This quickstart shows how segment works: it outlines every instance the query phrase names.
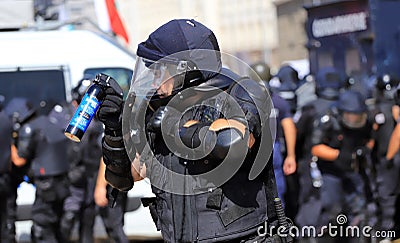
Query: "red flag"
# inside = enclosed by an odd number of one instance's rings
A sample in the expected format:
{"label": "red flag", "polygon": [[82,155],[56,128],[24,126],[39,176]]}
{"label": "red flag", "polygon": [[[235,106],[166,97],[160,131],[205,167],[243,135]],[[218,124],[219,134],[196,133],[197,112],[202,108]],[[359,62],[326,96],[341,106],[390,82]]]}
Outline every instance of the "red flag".
{"label": "red flag", "polygon": [[129,38],[122,21],[116,8],[114,0],[105,0],[109,17],[111,28],[113,32],[117,35],[122,37],[126,42],[127,43],[129,43]]}

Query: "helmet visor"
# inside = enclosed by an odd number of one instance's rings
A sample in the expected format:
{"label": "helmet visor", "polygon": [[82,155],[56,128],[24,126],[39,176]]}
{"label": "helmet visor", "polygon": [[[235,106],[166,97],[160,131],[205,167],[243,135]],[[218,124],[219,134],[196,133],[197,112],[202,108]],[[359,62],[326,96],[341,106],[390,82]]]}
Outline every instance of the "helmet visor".
{"label": "helmet visor", "polygon": [[188,66],[187,61],[168,62],[162,60],[154,61],[140,57],[138,57],[136,62],[136,66],[134,72],[131,86],[131,90],[138,95],[151,95],[155,94],[161,97],[167,97],[175,91],[182,89],[184,82],[186,73],[188,70]]}
{"label": "helmet visor", "polygon": [[343,112],[342,116],[342,120],[344,125],[350,128],[355,128],[353,129],[359,128],[363,128],[361,127],[365,126],[367,119],[367,114],[365,113],[359,113]]}

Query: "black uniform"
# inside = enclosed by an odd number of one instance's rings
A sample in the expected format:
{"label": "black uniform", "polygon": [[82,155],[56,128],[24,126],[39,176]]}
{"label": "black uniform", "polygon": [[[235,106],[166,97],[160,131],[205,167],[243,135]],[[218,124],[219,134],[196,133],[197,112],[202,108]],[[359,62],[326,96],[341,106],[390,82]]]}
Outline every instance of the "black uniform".
{"label": "black uniform", "polygon": [[337,159],[333,161],[327,161],[318,157],[318,166],[322,172],[323,182],[320,191],[320,198],[322,205],[319,221],[320,226],[327,225],[331,221],[335,221],[337,214],[344,214],[348,217],[348,221],[350,225],[358,224],[357,220],[363,219],[366,214],[365,208],[367,203],[366,187],[368,186],[368,179],[364,174],[365,170],[370,163],[368,163],[368,154],[369,150],[365,147],[367,143],[371,138],[372,130],[372,123],[367,119],[356,126],[350,126],[344,116],[344,112],[351,112],[355,114],[366,114],[367,110],[364,101],[360,93],[347,91],[341,95],[338,104],[339,113],[333,109],[333,111],[323,116],[315,123],[315,127],[312,134],[312,146],[323,144],[340,151]]}
{"label": "black uniform", "polygon": [[68,148],[70,144],[69,140],[64,136],[63,132],[68,122],[69,116],[61,106],[56,105],[52,111],[48,114],[44,113],[23,126],[19,133],[18,150],[19,156],[31,161],[31,169],[34,182],[36,186],[36,195],[32,210],[32,218],[33,222],[32,231],[32,237],[34,242],[61,242],[61,238],[59,224],[63,209],[64,200],[69,194],[69,182],[67,176],[69,165],[67,154]]}
{"label": "black uniform", "polygon": [[[109,78],[100,76],[108,94],[98,112],[99,119],[105,124],[105,136],[103,144],[103,155],[106,166],[106,178],[113,186],[123,190],[129,190],[133,185],[130,170],[130,161],[135,157],[136,152],[140,154],[140,162],[146,164],[146,173],[152,183],[152,188],[156,198],[148,203],[157,226],[166,242],[194,242],[237,241],[258,238],[258,231],[268,218],[269,222],[274,219],[274,198],[278,201],[271,157],[257,155],[266,151],[272,152],[272,142],[268,118],[271,106],[267,104],[270,100],[264,87],[251,79],[242,79],[228,70],[223,69],[217,40],[211,30],[194,20],[182,19],[169,21],[150,35],[148,40],[139,44],[137,52],[138,58],[131,92],[125,106],[133,112],[124,114],[132,126],[125,142],[127,149],[123,148],[121,126],[118,120],[121,110],[121,89]],[[217,125],[219,120],[222,124],[225,119],[231,119],[245,127],[243,131],[228,124],[224,126]],[[248,149],[249,136],[254,136],[254,143]],[[280,206],[279,215],[283,215],[283,210]],[[269,143],[262,139],[265,134]],[[143,97],[143,89],[148,94]],[[163,90],[165,84],[168,90]],[[157,91],[151,90],[155,86]],[[146,117],[142,120],[145,111]],[[177,116],[174,111],[179,111]]]}
{"label": "black uniform", "polygon": [[377,227],[382,230],[393,230],[395,222],[396,200],[398,197],[400,188],[399,175],[399,163],[400,158],[398,154],[393,158],[394,162],[385,160],[391,134],[397,124],[392,114],[392,109],[396,104],[393,98],[397,86],[399,81],[387,75],[383,75],[377,79],[375,92],[374,93],[375,103],[372,112],[374,115],[374,121],[378,126],[378,127],[375,133],[375,147],[373,153],[375,161],[375,167],[377,183],[376,182],[377,190],[377,202],[379,206],[379,223]]}
{"label": "black uniform", "polygon": [[297,114],[296,126],[297,130],[296,143],[296,157],[298,161],[299,186],[299,203],[300,207],[296,219],[296,223],[300,226],[316,225],[321,203],[319,199],[318,182],[313,187],[313,180],[310,169],[310,163],[312,159],[311,151],[312,143],[311,139],[312,135],[310,132],[314,129],[313,124],[320,119],[323,115],[327,114],[333,105],[338,99],[340,90],[344,85],[344,81],[334,68],[322,68],[317,72],[315,83],[316,81],[315,93],[318,99],[306,103]]}
{"label": "black uniform", "polygon": [[[75,220],[79,220],[79,242],[94,242],[93,229],[97,212],[97,208],[94,201],[94,193],[100,160],[102,155],[101,150],[101,140],[103,133],[103,125],[95,119],[92,121],[80,143],[73,143],[70,157],[71,159],[71,168],[69,172],[69,178],[71,183],[70,190],[71,195],[66,198],[64,206],[64,214],[61,223],[62,230],[65,239],[68,239],[73,228]],[[128,242],[127,238],[123,231],[124,217],[124,211],[127,197],[127,193],[120,193],[118,203],[112,208],[106,207],[98,209],[106,227],[107,234],[116,242]]]}
{"label": "black uniform", "polygon": [[[14,239],[16,234],[15,224],[17,217],[17,206],[16,202],[17,196],[17,190],[20,183],[24,181],[24,177],[28,175],[28,173],[30,166],[30,161],[26,161],[26,163],[21,166],[16,166],[13,162],[11,166],[10,177],[11,178],[10,185],[10,192],[7,198],[8,214],[7,224],[8,232],[10,239]],[[19,129],[26,123],[35,116],[35,110],[30,102],[27,98],[21,97],[15,97],[8,102],[6,108],[5,106],[5,111],[10,118],[13,124],[13,134],[12,132],[13,143],[17,149],[18,143]]]}
{"label": "black uniform", "polygon": [[11,122],[8,117],[4,112],[0,110],[0,136],[2,141],[0,143],[0,197],[4,198],[0,202],[0,242],[13,242],[14,240],[9,238],[7,227],[7,201],[3,200],[8,197],[8,194],[10,190],[10,177],[9,173],[11,166],[11,148],[12,140],[11,136],[12,130],[12,126]]}

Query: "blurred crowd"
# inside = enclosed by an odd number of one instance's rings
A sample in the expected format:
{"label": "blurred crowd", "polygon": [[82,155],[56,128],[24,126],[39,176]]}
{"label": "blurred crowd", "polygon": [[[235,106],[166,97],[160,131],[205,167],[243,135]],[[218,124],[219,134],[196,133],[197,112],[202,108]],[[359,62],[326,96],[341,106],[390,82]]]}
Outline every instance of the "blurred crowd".
{"label": "blurred crowd", "polygon": [[[72,91],[72,103],[57,104],[51,101],[41,102],[39,107],[33,107],[32,103],[26,98],[20,97],[14,97],[0,108],[0,131],[2,138],[0,145],[0,197],[7,199],[0,202],[0,242],[16,242],[16,232],[15,223],[17,219],[17,206],[16,202],[18,186],[23,182],[31,183],[37,188],[31,214],[32,223],[31,236],[31,242],[68,242],[72,240],[82,242],[94,242],[94,227],[96,215],[100,215],[104,224],[107,234],[112,242],[129,242],[123,230],[125,205],[127,198],[127,193],[120,193],[116,196],[110,198],[111,189],[104,177],[105,166],[102,161],[101,142],[103,134],[103,125],[94,118],[81,143],[72,142],[64,135],[64,131],[83,96],[92,81],[88,79],[82,79]],[[78,239],[72,237],[76,224],[78,224]]]}
{"label": "blurred crowd", "polygon": [[[271,75],[269,66],[264,63],[254,63],[248,75],[261,81],[269,90],[274,107],[271,117],[277,118],[277,132],[274,148],[274,167],[279,195],[284,202],[287,215],[297,227],[314,226],[319,236],[325,236],[321,242],[337,241],[342,242],[346,240],[328,235],[327,228],[328,224],[345,226],[337,218],[345,215],[347,226],[370,226],[375,231],[392,232],[392,236],[383,238],[394,239],[400,235],[400,202],[399,198],[400,188],[399,178],[400,166],[398,151],[400,143],[400,123],[399,113],[400,97],[399,78],[392,74],[386,74],[367,77],[350,77],[332,67],[321,68],[315,75],[308,75],[300,78],[297,71],[289,65],[282,65],[276,75]],[[315,235],[302,235],[298,237],[304,240]],[[355,242],[361,242],[358,237]]]}

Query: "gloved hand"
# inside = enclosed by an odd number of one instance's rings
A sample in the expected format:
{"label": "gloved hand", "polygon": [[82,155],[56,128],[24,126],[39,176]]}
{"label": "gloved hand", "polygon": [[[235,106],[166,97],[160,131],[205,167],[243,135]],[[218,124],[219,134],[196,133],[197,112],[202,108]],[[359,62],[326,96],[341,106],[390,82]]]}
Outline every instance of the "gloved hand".
{"label": "gloved hand", "polygon": [[169,135],[171,136],[175,136],[178,129],[178,125],[182,114],[172,107],[160,106],[154,113],[147,124],[147,129],[149,129],[149,131],[156,132],[161,132],[161,127],[163,130],[163,134]]}
{"label": "gloved hand", "polygon": [[348,150],[347,148],[341,148],[339,153],[338,157],[335,162],[334,162],[336,166],[345,171],[351,171],[352,169],[353,156],[353,152]]}
{"label": "gloved hand", "polygon": [[96,115],[99,120],[105,125],[105,134],[110,136],[117,137],[122,136],[122,121],[123,99],[123,90],[115,80],[111,77],[104,74],[98,74],[93,82],[103,87],[104,93],[104,97],[102,103],[99,108]]}
{"label": "gloved hand", "polygon": [[369,147],[363,146],[359,146],[354,149],[355,157],[358,159],[365,159],[367,155],[368,156],[371,152],[371,149],[367,148]]}
{"label": "gloved hand", "polygon": [[155,111],[153,115],[150,119],[147,125],[147,128],[151,131],[156,132],[160,132],[161,130],[161,124],[166,115],[166,108],[165,106],[161,106]]}
{"label": "gloved hand", "polygon": [[392,159],[388,160],[386,157],[381,160],[382,167],[386,168],[387,169],[392,169],[394,165],[394,160]]}

